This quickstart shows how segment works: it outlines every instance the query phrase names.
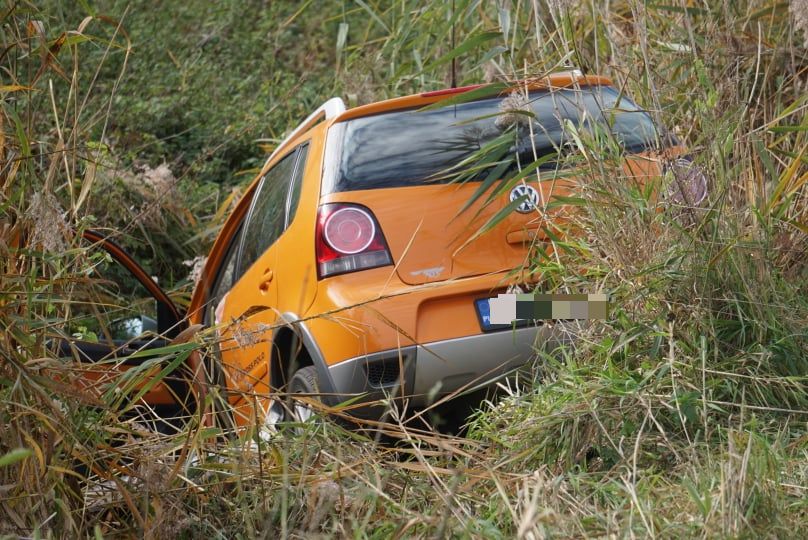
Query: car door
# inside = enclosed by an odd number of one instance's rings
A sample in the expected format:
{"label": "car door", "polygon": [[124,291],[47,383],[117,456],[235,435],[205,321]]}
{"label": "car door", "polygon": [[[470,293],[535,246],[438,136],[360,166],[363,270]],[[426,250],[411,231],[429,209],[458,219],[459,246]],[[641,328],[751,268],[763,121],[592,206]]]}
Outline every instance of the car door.
{"label": "car door", "polygon": [[299,181],[307,153],[307,145],[303,144],[284,155],[263,176],[241,228],[237,255],[228,263],[233,265],[233,284],[228,292],[215,299],[214,321],[221,332],[220,355],[231,403],[235,404],[254,395],[266,395],[269,391],[268,378],[272,331],[278,315],[276,307],[278,294],[277,266],[278,261],[277,242],[286,228],[290,211],[289,204],[294,198],[294,187]]}
{"label": "car door", "polygon": [[[160,348],[164,347],[185,328],[183,314],[149,274],[116,243],[101,233],[87,229],[81,234],[88,254],[94,262],[86,280],[72,292],[69,317],[60,337],[51,341],[55,353],[62,359],[76,362],[75,371],[80,375],[74,384],[99,397],[125,371],[149,362],[151,366],[135,389],[150,385],[142,399],[162,415],[168,416],[177,415],[191,406],[190,378],[175,373],[169,374],[153,386],[148,382],[152,372],[156,375],[162,368],[162,364],[153,362]],[[110,257],[99,257],[101,250],[107,252]]]}

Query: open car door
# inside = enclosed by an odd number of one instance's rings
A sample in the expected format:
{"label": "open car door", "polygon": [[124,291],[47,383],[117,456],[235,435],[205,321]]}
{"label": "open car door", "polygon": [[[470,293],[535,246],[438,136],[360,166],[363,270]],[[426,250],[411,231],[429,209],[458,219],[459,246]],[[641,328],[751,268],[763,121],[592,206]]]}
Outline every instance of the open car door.
{"label": "open car door", "polygon": [[195,411],[192,372],[188,366],[194,346],[176,339],[186,325],[182,313],[148,273],[116,243],[97,231],[87,230],[81,234],[89,250],[92,269],[85,284],[71,293],[70,314],[63,336],[53,342],[58,357],[74,364],[71,372],[77,375],[71,382],[108,406],[124,412],[147,409],[159,430],[177,427],[177,422]]}

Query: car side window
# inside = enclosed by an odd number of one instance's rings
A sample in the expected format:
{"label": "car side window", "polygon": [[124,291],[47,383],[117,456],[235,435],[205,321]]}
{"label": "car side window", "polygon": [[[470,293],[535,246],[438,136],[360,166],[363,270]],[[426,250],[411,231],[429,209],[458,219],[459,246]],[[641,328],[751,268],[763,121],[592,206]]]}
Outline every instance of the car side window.
{"label": "car side window", "polygon": [[308,149],[307,143],[299,147],[298,155],[299,154],[289,196],[286,221],[285,226],[288,227],[292,222],[294,218],[300,197],[303,173],[305,168]]}
{"label": "car side window", "polygon": [[[145,331],[158,332],[157,321],[157,304],[154,297],[124,268],[120,265],[107,253],[99,249],[91,252],[92,268],[82,286],[77,287],[71,307],[71,315],[67,327],[68,332],[78,340],[112,345],[136,338]],[[83,245],[90,245],[87,241]]]}
{"label": "car side window", "polygon": [[292,151],[265,174],[259,187],[245,225],[237,269],[236,280],[278,239],[285,229],[288,219],[290,198],[294,192],[295,185],[300,183],[297,177],[302,174],[302,164],[296,167],[299,155],[305,159],[307,144]]}
{"label": "car side window", "polygon": [[[171,338],[179,332],[181,315],[170,298],[157,284],[157,279],[153,278],[116,243],[99,232],[88,229],[81,232],[81,244],[92,265],[86,279],[77,284],[71,307],[71,314],[65,329],[78,341],[115,346],[134,340],[148,339],[149,344],[143,343],[144,347],[157,341],[153,338]],[[87,349],[83,353],[91,354]],[[143,337],[150,332],[150,337]]]}
{"label": "car side window", "polygon": [[297,153],[293,151],[266,173],[261,182],[245,226],[237,275],[241,276],[257,259],[282,233],[284,226],[286,200]]}
{"label": "car side window", "polygon": [[[218,273],[210,294],[209,310],[213,311],[232,286],[234,280],[239,242],[242,230],[241,226],[233,236],[227,251],[225,258],[219,268]],[[211,315],[210,320],[214,320]]]}

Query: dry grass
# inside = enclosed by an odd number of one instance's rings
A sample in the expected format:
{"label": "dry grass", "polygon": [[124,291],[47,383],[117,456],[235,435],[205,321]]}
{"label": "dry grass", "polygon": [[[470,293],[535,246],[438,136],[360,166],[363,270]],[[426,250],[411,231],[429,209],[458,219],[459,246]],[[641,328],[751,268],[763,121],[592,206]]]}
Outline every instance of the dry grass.
{"label": "dry grass", "polygon": [[[542,74],[567,64],[609,75],[684,140],[711,180],[707,209],[682,220],[680,212],[658,211],[652,193],[632,186],[608,149],[583,139],[577,157],[585,183],[573,225],[580,235],[556,246],[557,257],[534,256],[530,268],[559,290],[610,290],[615,302],[612,319],[583,331],[572,347],[554,355],[541,354],[523,384],[503,387],[504,398],[484,405],[470,419],[465,438],[432,431],[426,415],[406,422],[393,413],[384,427],[386,444],[328,421],[275,434],[256,430],[229,439],[194,415],[170,435],[156,432],[149,411],[127,405],[110,380],[97,392],[80,392],[68,383],[80,367],[56,358],[49,344],[74,322],[77,292],[104,286],[87,279],[98,260],[64,227],[85,228],[109,184],[121,190],[126,222],[113,225],[131,235],[159,238],[159,228],[189,227],[203,239],[212,233],[192,215],[168,220],[157,209],[175,209],[175,178],[160,167],[131,173],[91,137],[104,132],[115,94],[94,95],[107,54],[130,55],[125,13],[91,19],[63,34],[44,29],[43,13],[23,2],[3,7],[2,102],[0,113],[0,411],[0,536],[80,537],[436,537],[503,538],[586,537],[797,537],[808,528],[808,317],[807,282],[808,58],[804,2],[747,1],[653,4],[630,1],[476,3],[457,1],[458,83],[478,82],[486,74],[513,79]],[[452,4],[402,1],[343,3],[343,20],[364,20],[367,27],[350,27],[334,49],[339,58],[335,87],[367,100],[446,85]],[[210,346],[212,334],[206,330],[194,342],[164,349],[164,365]],[[103,51],[101,66],[83,66],[82,53],[89,45]],[[305,3],[296,17],[316,16]],[[479,38],[489,30],[502,32],[495,38]]]}

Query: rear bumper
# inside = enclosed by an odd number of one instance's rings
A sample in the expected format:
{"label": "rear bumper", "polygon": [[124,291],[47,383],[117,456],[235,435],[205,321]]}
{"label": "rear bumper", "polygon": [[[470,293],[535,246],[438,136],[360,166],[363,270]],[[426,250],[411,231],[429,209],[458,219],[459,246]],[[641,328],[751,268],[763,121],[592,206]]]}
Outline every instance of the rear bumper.
{"label": "rear bumper", "polygon": [[[375,402],[390,397],[407,400],[411,406],[424,406],[438,398],[457,391],[462,392],[485,385],[504,374],[519,368],[535,356],[535,349],[553,339],[553,331],[547,326],[540,326],[480,334],[419,345],[415,345],[350,359],[329,367],[328,374],[335,393],[327,398],[334,405],[362,396],[358,401],[364,403]],[[385,406],[378,404],[350,410],[352,415],[364,417],[379,417]]]}

